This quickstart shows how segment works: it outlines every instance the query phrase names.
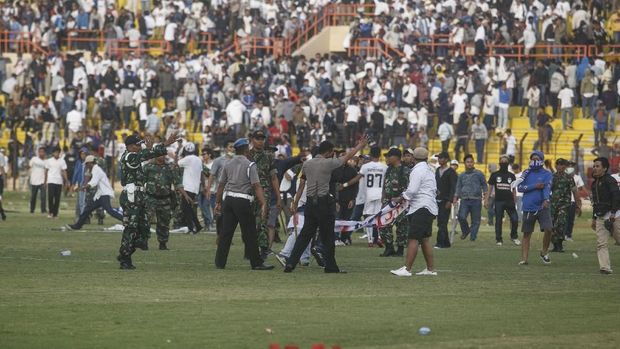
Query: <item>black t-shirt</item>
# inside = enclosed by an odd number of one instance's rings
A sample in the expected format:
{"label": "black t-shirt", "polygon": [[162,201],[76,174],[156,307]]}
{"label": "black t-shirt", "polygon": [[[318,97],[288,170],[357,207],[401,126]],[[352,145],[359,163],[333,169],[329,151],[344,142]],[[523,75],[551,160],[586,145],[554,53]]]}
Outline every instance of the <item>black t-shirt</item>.
{"label": "black t-shirt", "polygon": [[494,188],[496,201],[513,202],[514,200],[512,192],[511,185],[516,179],[515,175],[513,173],[509,172],[495,171],[497,172],[492,173],[487,183]]}

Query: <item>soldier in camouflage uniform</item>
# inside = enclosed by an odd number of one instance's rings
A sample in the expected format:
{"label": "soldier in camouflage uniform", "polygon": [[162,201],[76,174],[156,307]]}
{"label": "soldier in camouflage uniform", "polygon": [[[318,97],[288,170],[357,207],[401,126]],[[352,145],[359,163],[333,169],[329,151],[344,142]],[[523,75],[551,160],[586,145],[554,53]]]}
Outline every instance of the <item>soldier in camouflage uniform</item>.
{"label": "soldier in camouflage uniform", "polygon": [[[382,207],[390,203],[392,199],[400,197],[403,191],[407,189],[409,177],[410,169],[401,164],[401,160],[402,152],[396,148],[392,148],[385,154],[388,167],[385,176],[382,199]],[[382,240],[385,244],[385,250],[380,256],[384,257],[393,256],[403,256],[404,251],[404,247],[407,241],[407,236],[408,222],[405,215],[401,214],[392,225],[385,227],[379,229],[379,233]],[[393,227],[396,227],[397,236],[396,243],[399,251],[394,251],[393,232]]]}
{"label": "soldier in camouflage uniform", "polygon": [[169,238],[169,231],[171,215],[176,205],[176,200],[175,189],[182,195],[186,195],[183,189],[182,181],[178,171],[175,165],[166,163],[166,154],[156,158],[143,168],[145,179],[145,189],[147,196],[147,204],[149,208],[149,213],[156,221],[156,229],[157,239],[159,243],[159,250],[168,250],[167,245]]}
{"label": "soldier in camouflage uniform", "polygon": [[[553,223],[553,227],[551,240],[554,246],[552,252],[564,252],[562,244],[564,239],[564,233],[568,218],[568,213],[571,203],[571,193],[576,193],[576,188],[573,176],[566,174],[565,170],[568,164],[567,160],[561,158],[556,161],[556,168],[557,172],[553,175],[551,190],[550,207]],[[577,201],[577,196],[575,196]]]}
{"label": "soldier in camouflage uniform", "polygon": [[[277,177],[277,171],[275,167],[275,161],[273,153],[269,151],[265,151],[265,135],[263,131],[259,130],[251,133],[252,143],[252,148],[248,157],[250,161],[256,163],[260,182],[263,189],[266,202],[269,206],[272,198],[275,194],[277,208],[282,209],[281,197],[279,190],[279,185]],[[261,252],[261,256],[265,261],[270,251],[270,246],[273,241],[273,237],[268,237],[267,222],[267,218],[261,218],[261,208],[258,202],[254,201],[253,206],[256,217],[256,222],[258,239],[258,243]]]}
{"label": "soldier in camouflage uniform", "polygon": [[150,137],[145,139],[146,149],[142,149],[141,145],[143,142],[138,136],[134,135],[129,136],[125,141],[127,149],[121,157],[120,164],[122,175],[121,183],[124,188],[120,198],[120,203],[123,209],[123,221],[124,227],[118,259],[121,269],[135,269],[132,263],[131,257],[137,248],[148,250],[148,236],[150,228],[147,215],[146,206],[146,196],[144,190],[145,178],[142,166],[142,162],[168,153],[166,147],[175,142],[178,134],[175,131],[163,144],[159,144],[153,147]]}

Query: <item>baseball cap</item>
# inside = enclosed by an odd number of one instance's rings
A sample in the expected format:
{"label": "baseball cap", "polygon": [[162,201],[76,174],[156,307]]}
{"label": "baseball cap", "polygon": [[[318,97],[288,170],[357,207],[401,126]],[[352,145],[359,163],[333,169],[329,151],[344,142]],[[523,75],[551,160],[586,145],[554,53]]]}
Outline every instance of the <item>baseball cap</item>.
{"label": "baseball cap", "polygon": [[418,147],[413,150],[413,157],[416,159],[420,160],[424,160],[428,158],[429,153],[427,149],[422,147]]}
{"label": "baseball cap", "polygon": [[396,148],[390,148],[388,152],[384,154],[386,158],[387,157],[396,156],[400,158],[401,156],[402,158],[402,153],[400,149]]}
{"label": "baseball cap", "polygon": [[566,159],[562,158],[558,158],[556,161],[556,165],[568,165],[569,163]]}
{"label": "baseball cap", "polygon": [[185,144],[184,147],[185,152],[191,153],[195,151],[195,147],[194,143],[189,142]]}
{"label": "baseball cap", "polygon": [[93,155],[89,155],[85,158],[84,162],[85,164],[88,163],[93,162],[95,161],[95,157]]}
{"label": "baseball cap", "polygon": [[405,153],[410,154],[408,155],[413,155],[413,149],[409,148],[407,148],[406,150],[405,148]]}
{"label": "baseball cap", "polygon": [[450,165],[454,165],[459,166],[459,161],[455,159],[451,161],[450,164]]}
{"label": "baseball cap", "polygon": [[240,138],[235,141],[233,145],[234,148],[239,148],[243,146],[248,146],[249,144],[249,140],[246,138]]}
{"label": "baseball cap", "polygon": [[439,152],[441,153],[434,155],[439,159],[450,159],[450,156],[448,152]]}
{"label": "baseball cap", "polygon": [[125,143],[126,146],[133,145],[135,144],[138,145],[143,143],[143,140],[139,137],[135,135],[131,135],[126,138]]}
{"label": "baseball cap", "polygon": [[256,139],[262,139],[266,138],[264,131],[260,130],[256,130],[251,134],[251,138]]}

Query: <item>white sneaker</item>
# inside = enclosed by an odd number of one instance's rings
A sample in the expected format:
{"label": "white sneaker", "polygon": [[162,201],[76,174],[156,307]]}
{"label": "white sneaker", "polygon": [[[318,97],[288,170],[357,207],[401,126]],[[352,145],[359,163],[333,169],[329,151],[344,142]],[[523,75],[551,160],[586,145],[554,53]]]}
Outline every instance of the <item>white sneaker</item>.
{"label": "white sneaker", "polygon": [[527,261],[523,261],[523,260],[518,263],[519,266],[528,265],[528,262]]}
{"label": "white sneaker", "polygon": [[498,242],[497,241],[496,246],[503,246],[503,243],[502,242]]}
{"label": "white sneaker", "polygon": [[335,246],[345,246],[345,243],[340,240],[336,240],[335,242]]}
{"label": "white sneaker", "polygon": [[437,272],[428,270],[426,267],[425,269],[420,272],[416,273],[416,275],[421,276],[426,276],[424,275],[433,276],[437,276]]}
{"label": "white sneaker", "polygon": [[361,236],[360,235],[359,239],[365,239],[369,236],[366,234],[365,234]]}
{"label": "white sneaker", "polygon": [[511,239],[513,243],[517,246],[520,246],[521,245],[521,241],[518,239]]}
{"label": "white sneaker", "polygon": [[399,269],[395,270],[391,270],[391,274],[398,276],[404,276],[411,277],[412,275],[412,273],[411,272],[407,270],[405,266],[404,266]]}
{"label": "white sneaker", "polygon": [[572,237],[569,237],[565,236],[565,240],[567,241],[571,241],[572,242],[573,241]]}

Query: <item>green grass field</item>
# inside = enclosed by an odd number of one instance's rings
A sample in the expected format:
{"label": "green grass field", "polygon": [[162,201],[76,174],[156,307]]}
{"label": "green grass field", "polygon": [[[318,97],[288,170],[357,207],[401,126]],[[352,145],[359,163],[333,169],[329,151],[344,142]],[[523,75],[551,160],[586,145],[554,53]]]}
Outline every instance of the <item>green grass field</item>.
{"label": "green grass field", "polygon": [[[453,249],[435,251],[437,277],[396,278],[388,270],[403,266],[400,258],[379,258],[380,248],[369,249],[356,235],[353,246],[336,248],[340,266],[350,272],[345,275],[326,275],[314,263],[309,267],[299,267],[293,274],[284,274],[279,266],[272,272],[251,271],[243,258],[241,239],[236,235],[227,270],[216,270],[213,265],[215,236],[207,234],[171,236],[170,251],[153,250],[135,253],[136,271],[120,271],[115,260],[120,239],[120,233],[64,232],[50,230],[70,221],[73,212],[65,207],[59,220],[26,213],[26,194],[7,193],[4,207],[10,211],[7,222],[0,222],[0,348],[268,348],[270,343],[295,344],[308,349],[315,342],[344,348],[485,347],[618,348],[620,331],[620,283],[617,275],[601,276],[598,272],[594,237],[585,218],[579,221],[574,243],[567,243],[567,254],[552,254],[552,265],[546,266],[533,257],[529,266],[518,267],[519,248],[510,244],[496,248],[491,230],[484,222],[477,243],[457,241]],[[620,268],[620,248],[611,243],[612,264]],[[431,334],[421,337],[416,330],[422,326],[431,327]],[[61,257],[58,252],[67,249],[72,251],[71,257]],[[539,233],[534,240],[534,249],[540,248],[541,238]],[[421,257],[413,268],[417,271],[424,267]]]}

